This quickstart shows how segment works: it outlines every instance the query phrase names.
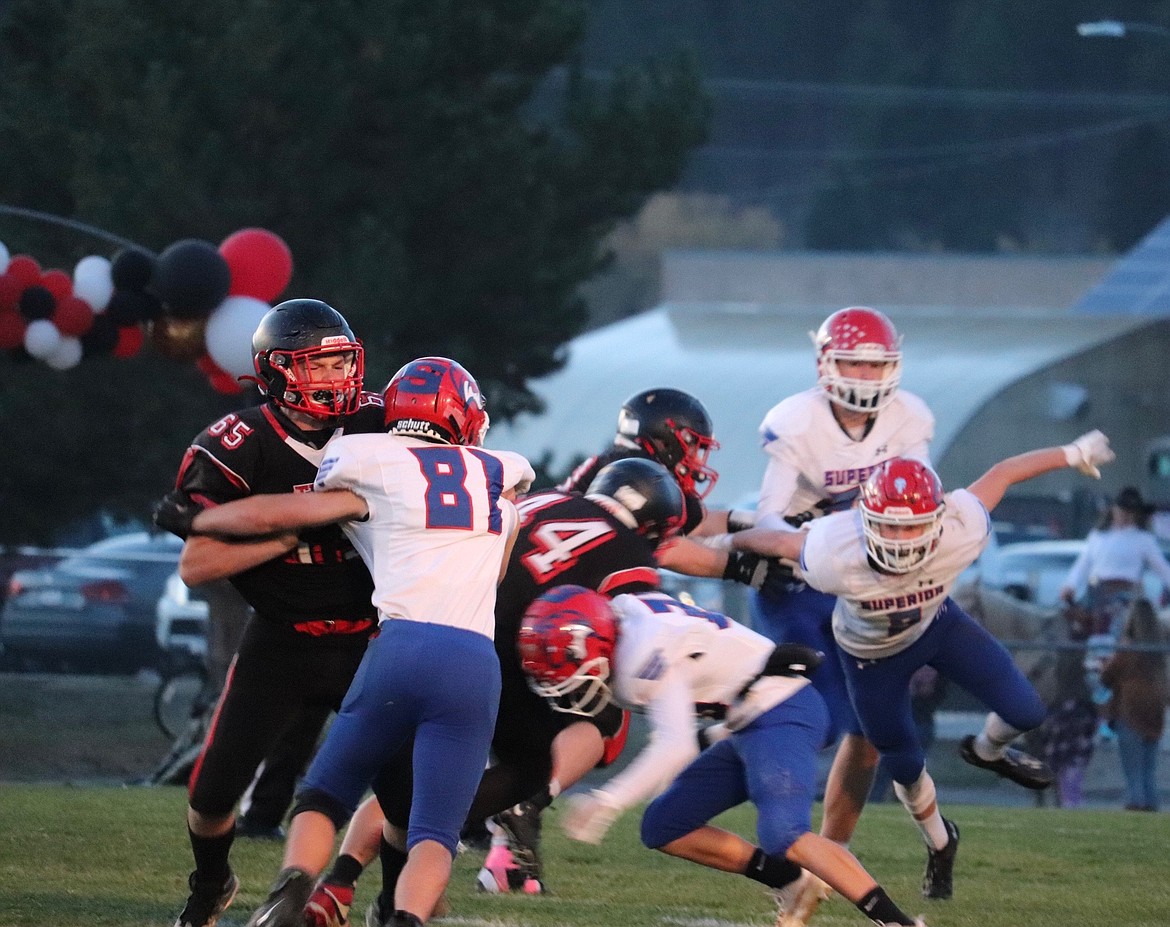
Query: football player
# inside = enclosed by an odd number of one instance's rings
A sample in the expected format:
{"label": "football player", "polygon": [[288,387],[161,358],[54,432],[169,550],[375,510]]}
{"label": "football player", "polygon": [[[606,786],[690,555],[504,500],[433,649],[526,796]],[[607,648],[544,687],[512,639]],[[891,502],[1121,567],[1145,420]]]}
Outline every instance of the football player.
{"label": "football player", "polygon": [[[780,402],[766,414],[759,429],[767,461],[754,523],[769,528],[797,525],[852,506],[865,479],[888,458],[901,455],[929,463],[928,447],[935,429],[933,416],[921,398],[899,388],[902,365],[901,337],[885,314],[868,307],[850,307],[830,314],[812,337],[816,348],[817,384]],[[774,641],[799,641],[829,655],[812,678],[829,707],[837,749],[825,787],[821,834],[848,847],[873,782],[879,755],[863,736],[838,663],[831,625],[834,598],[791,576],[786,582],[770,583],[751,597],[752,627]],[[802,927],[828,892],[826,885],[807,875],[798,890],[799,898],[782,919],[780,927]]]}
{"label": "football player", "polygon": [[193,521],[192,532],[232,536],[269,535],[339,523],[371,571],[379,625],[337,717],[299,790],[280,872],[271,892],[248,922],[253,927],[299,927],[315,881],[329,859],[337,830],[347,822],[376,776],[410,742],[414,771],[411,815],[406,836],[408,859],[395,890],[393,908],[380,916],[379,927],[416,927],[428,919],[447,883],[460,831],[488,757],[500,691],[500,666],[493,647],[495,594],[520,520],[512,501],[535,477],[529,463],[518,454],[481,448],[489,422],[477,383],[460,365],[446,358],[426,357],[407,364],[392,379],[384,392],[386,434],[337,436],[327,447],[311,492],[256,496],[202,512]]}
{"label": "football player", "polygon": [[[580,586],[560,586],[537,599],[524,615],[519,641],[523,668],[556,711],[588,717],[614,703],[647,714],[652,728],[647,746],[623,771],[589,794],[572,796],[562,824],[570,838],[598,844],[622,811],[660,792],[647,808],[640,827],[643,843],[652,849],[761,882],[773,890],[783,905],[804,867],[824,879],[877,924],[920,924],[900,910],[848,850],[809,829],[816,791],[817,755],[830,731],[825,703],[807,678],[822,656],[802,645],[778,645],[723,615],[688,605],[660,593],[619,596],[611,601]],[[748,800],[757,808],[760,847],[707,823],[711,818]],[[695,734],[699,717],[722,717],[722,738],[700,754]]]}
{"label": "football player", "polygon": [[[607,765],[619,754],[627,733],[627,717],[616,705],[587,719],[557,714],[532,691],[521,668],[516,643],[523,612],[544,590],[569,581],[609,595],[655,589],[660,584],[654,551],[676,533],[683,519],[682,492],[665,468],[648,460],[628,459],[609,464],[599,472],[585,494],[556,490],[534,493],[517,502],[521,526],[496,602],[496,649],[504,678],[492,748],[496,762],[485,772],[467,821],[472,825],[521,801],[539,811],[593,767]],[[396,786],[384,781],[378,791],[390,821],[380,845],[370,829],[381,827],[378,811],[364,805],[347,833],[339,857],[310,900],[306,917],[316,927],[346,925],[356,879],[380,848],[383,891],[374,902],[368,919],[376,922],[390,906],[390,893],[406,860],[400,839],[409,817],[410,781],[400,781]],[[493,846],[478,877],[480,888],[493,892],[521,891],[535,895],[544,891],[534,839],[523,843],[530,851]],[[529,821],[536,822],[535,814],[524,809]],[[561,743],[554,759],[553,740]]]}
{"label": "football player", "polygon": [[1042,790],[1052,782],[1052,773],[1042,762],[1008,745],[1022,733],[1040,726],[1046,716],[1046,705],[1001,644],[947,595],[959,575],[979,557],[991,534],[990,514],[1011,485],[1066,466],[1099,478],[1099,466],[1115,458],[1105,435],[1093,430],[1065,446],[1035,450],[1000,461],[968,487],[945,495],[935,471],[919,460],[899,456],[885,462],[866,479],[857,508],[814,520],[803,530],[757,528],[723,537],[725,544],[799,562],[805,583],[836,598],[832,628],[841,652],[839,661],[864,732],[888,764],[897,796],[919,827],[929,851],[922,891],[927,898],[948,899],[953,893],[953,866],[959,838],[958,827],[941,816],[910,706],[910,676],[926,664],[965,689],[991,709],[981,733],[963,740],[960,753],[965,762],[994,772],[1030,789]]}
{"label": "football player", "polygon": [[156,524],[186,539],[179,566],[181,578],[192,586],[227,577],[254,609],[226,679],[215,719],[190,779],[187,823],[195,864],[189,878],[190,895],[174,927],[212,927],[234,896],[239,884],[228,862],[235,824],[234,809],[282,731],[306,713],[339,707],[375,626],[370,574],[340,529],[329,525],[252,540],[226,540],[188,534],[191,521],[200,510],[257,494],[311,489],[328,440],[338,434],[382,430],[381,397],[362,392],[363,349],[340,312],[318,300],[294,299],[280,303],[263,316],[252,339],[257,384],[266,402],[222,417],[197,436],[182,459],[174,490],[156,506]]}

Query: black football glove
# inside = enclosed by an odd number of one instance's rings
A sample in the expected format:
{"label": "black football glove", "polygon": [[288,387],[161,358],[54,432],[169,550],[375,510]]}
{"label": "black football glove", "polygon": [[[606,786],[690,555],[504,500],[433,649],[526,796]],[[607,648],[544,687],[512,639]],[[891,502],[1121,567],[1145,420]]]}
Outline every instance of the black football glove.
{"label": "black football glove", "polygon": [[202,511],[202,507],[195,502],[185,493],[179,490],[172,490],[155,504],[152,515],[153,524],[160,529],[167,531],[185,540],[192,533],[192,524],[196,516]]}
{"label": "black football glove", "polygon": [[793,643],[781,643],[776,646],[765,663],[762,676],[810,676],[820,665],[825,657],[823,653],[805,645]]}
{"label": "black football glove", "polygon": [[767,558],[757,554],[743,551],[730,551],[722,579],[741,583],[765,594],[778,594],[785,585],[793,580],[795,575],[791,567],[776,558]]}

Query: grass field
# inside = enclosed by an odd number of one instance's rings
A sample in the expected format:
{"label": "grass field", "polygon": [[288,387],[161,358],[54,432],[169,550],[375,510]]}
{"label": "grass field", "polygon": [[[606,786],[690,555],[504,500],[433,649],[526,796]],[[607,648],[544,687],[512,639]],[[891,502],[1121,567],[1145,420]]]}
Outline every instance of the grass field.
{"label": "grass field", "polygon": [[[918,891],[925,850],[901,807],[881,804],[866,810],[854,847],[863,861],[906,911],[923,914],[932,927],[1162,927],[1170,922],[1170,816],[1116,812],[955,806],[951,811],[963,831],[956,871],[956,898],[947,902],[926,902]],[[0,927],[169,927],[185,899],[189,856],[183,825],[184,792],[176,788],[67,787],[58,785],[0,784]],[[774,908],[762,887],[743,878],[716,873],[642,849],[636,838],[637,814],[622,818],[601,849],[572,843],[560,836],[555,805],[549,815],[545,839],[546,877],[552,893],[539,898],[487,896],[473,891],[479,855],[461,854],[449,894],[454,912],[438,924],[544,927],[770,927]],[[239,927],[263,897],[279,866],[280,846],[240,840],[232,853],[244,886],[221,927]],[[869,923],[850,905],[836,897],[823,906],[814,923],[828,927]],[[358,887],[356,924],[380,881],[375,867]],[[754,821],[744,809],[724,818],[724,824],[749,835]]]}

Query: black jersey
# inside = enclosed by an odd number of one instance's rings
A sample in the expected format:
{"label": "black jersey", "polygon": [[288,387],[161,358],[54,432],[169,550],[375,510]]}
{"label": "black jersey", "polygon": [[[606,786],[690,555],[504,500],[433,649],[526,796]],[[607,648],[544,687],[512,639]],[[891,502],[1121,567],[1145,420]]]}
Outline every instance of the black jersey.
{"label": "black jersey", "polygon": [[652,543],[625,526],[597,503],[578,494],[552,490],[529,495],[516,502],[522,520],[506,572],[497,594],[495,639],[513,650],[524,611],[541,593],[561,584],[578,584],[611,596],[623,593],[654,590],[660,583]]}
{"label": "black jersey", "polygon": [[[219,504],[252,495],[311,490],[326,442],[336,434],[381,432],[385,427],[380,395],[364,393],[361,407],[341,426],[308,433],[297,428],[271,404],[245,409],[219,419],[194,439],[180,467],[176,486],[202,505]],[[373,584],[367,568],[338,525],[301,530],[299,544],[287,553],[230,577],[231,581],[260,617],[291,624],[309,621],[377,619],[371,599]]]}
{"label": "black jersey", "polygon": [[[558,490],[584,493],[603,467],[617,460],[633,458],[655,460],[652,456],[640,448],[629,448],[614,446],[602,453],[591,457],[582,463],[563,481],[557,486]],[[698,496],[683,492],[686,511],[686,518],[681,532],[684,536],[694,530],[704,518],[706,513],[702,500]]]}

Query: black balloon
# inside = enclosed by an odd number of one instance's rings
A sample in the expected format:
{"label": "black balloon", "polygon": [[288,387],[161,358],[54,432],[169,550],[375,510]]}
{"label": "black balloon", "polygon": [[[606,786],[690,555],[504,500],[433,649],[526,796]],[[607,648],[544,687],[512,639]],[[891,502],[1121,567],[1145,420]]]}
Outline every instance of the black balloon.
{"label": "black balloon", "polygon": [[56,301],[51,292],[41,285],[34,285],[26,288],[20,296],[18,305],[20,314],[29,321],[51,318],[56,308]]}
{"label": "black balloon", "polygon": [[91,356],[109,354],[117,344],[119,333],[119,326],[104,313],[95,315],[93,325],[80,339],[83,350],[83,356]]}
{"label": "black balloon", "polygon": [[162,302],[168,314],[178,318],[188,319],[203,318],[209,315],[227,295],[230,285],[230,269],[225,259],[211,243],[196,239],[184,239],[171,245],[162,252],[156,263],[151,288]]}
{"label": "black balloon", "polygon": [[142,249],[128,248],[118,252],[113,259],[111,265],[111,277],[116,289],[135,292],[141,292],[150,281],[155,267],[155,257]]}
{"label": "black balloon", "polygon": [[105,313],[116,325],[123,326],[151,320],[157,316],[160,310],[159,300],[147,293],[116,289],[111,297]]}

